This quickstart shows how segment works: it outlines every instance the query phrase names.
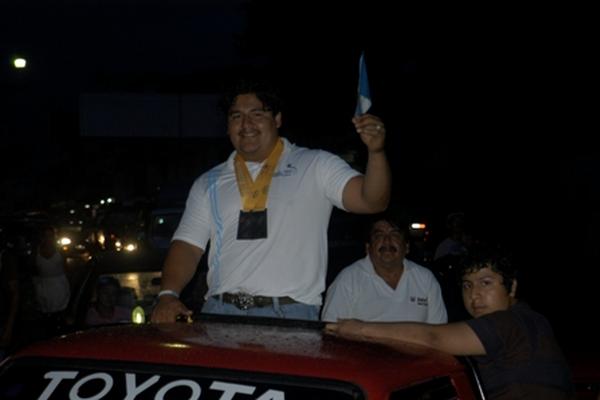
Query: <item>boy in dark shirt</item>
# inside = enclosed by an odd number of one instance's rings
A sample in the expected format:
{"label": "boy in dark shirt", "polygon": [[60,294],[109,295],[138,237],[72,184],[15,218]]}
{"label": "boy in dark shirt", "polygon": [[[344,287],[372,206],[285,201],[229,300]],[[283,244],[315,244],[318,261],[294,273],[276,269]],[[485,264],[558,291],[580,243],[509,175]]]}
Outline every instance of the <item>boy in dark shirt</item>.
{"label": "boy in dark shirt", "polygon": [[546,318],[516,299],[517,282],[515,269],[509,258],[495,249],[482,246],[473,250],[463,263],[462,278],[462,293],[464,305],[473,319],[464,322],[436,325],[417,323],[368,323],[352,320],[344,320],[326,326],[326,332],[348,338],[372,342],[392,344],[397,341],[421,344],[456,355],[473,356],[478,365],[486,395],[491,399],[513,399],[517,398],[546,399],[568,399],[573,396],[569,369]]}

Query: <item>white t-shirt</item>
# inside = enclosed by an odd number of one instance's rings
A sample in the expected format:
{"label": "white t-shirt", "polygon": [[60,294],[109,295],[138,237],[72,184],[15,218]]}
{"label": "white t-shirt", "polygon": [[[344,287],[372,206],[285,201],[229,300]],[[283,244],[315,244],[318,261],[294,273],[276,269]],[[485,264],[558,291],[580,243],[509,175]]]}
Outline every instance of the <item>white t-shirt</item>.
{"label": "white t-shirt", "polygon": [[[271,182],[267,203],[267,239],[237,240],[237,231],[241,202],[233,165],[235,150],[227,161],[213,168],[199,177],[192,186],[180,224],[172,240],[180,240],[204,249],[210,239],[208,283],[207,297],[226,292],[232,293],[243,292],[253,295],[274,296],[288,296],[304,304],[321,305],[321,294],[325,289],[325,281],[327,261],[327,229],[333,205],[343,209],[342,201],[343,189],[351,178],[360,174],[339,157],[322,150],[313,150],[296,146],[284,139],[284,149]],[[261,163],[247,163],[250,173],[254,176],[261,167]]]}
{"label": "white t-shirt", "polygon": [[339,318],[350,318],[368,321],[408,321],[434,323],[447,323],[447,314],[439,284],[431,271],[409,260],[404,259],[404,270],[395,289],[391,288],[376,272],[368,256],[355,262],[341,271],[329,288],[322,314],[322,320],[335,322]]}
{"label": "white t-shirt", "polygon": [[434,260],[437,260],[448,255],[456,256],[460,256],[466,254],[467,250],[463,243],[448,237],[441,242],[437,247],[434,256]]}
{"label": "white t-shirt", "polygon": [[64,259],[57,250],[50,258],[45,258],[38,253],[36,256],[36,264],[38,271],[38,275],[34,276],[33,281],[36,292],[38,304],[42,312],[47,313],[52,313],[64,310],[67,306],[70,298],[70,285],[68,280],[64,271]]}

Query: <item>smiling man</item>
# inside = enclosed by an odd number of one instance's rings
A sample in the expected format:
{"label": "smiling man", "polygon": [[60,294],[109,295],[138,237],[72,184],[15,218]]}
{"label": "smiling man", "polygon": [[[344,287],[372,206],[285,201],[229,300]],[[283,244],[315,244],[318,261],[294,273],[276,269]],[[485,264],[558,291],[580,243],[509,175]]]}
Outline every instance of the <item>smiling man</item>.
{"label": "smiling man", "polygon": [[202,311],[208,313],[318,320],[327,267],[327,229],[333,206],[354,213],[374,213],[383,211],[389,202],[391,174],[384,149],[385,127],[379,118],[366,113],[351,119],[368,153],[365,174],[360,174],[339,157],[326,151],[298,147],[278,134],[282,123],[281,102],[275,90],[265,81],[241,81],[224,99],[222,106],[227,118],[227,133],[235,150],[227,160],[200,176],[191,188],[180,224],[174,235],[164,267],[158,303],[153,312],[152,322],[173,322],[178,315],[192,314],[178,299],[179,294],[192,277],[210,240],[207,283],[208,291]]}
{"label": "smiling man", "polygon": [[351,339],[393,345],[398,342],[421,344],[455,355],[473,356],[478,365],[484,388],[489,399],[570,399],[572,394],[569,368],[555,339],[550,325],[545,317],[529,308],[525,303],[517,301],[516,294],[517,286],[516,271],[509,257],[494,248],[482,246],[473,248],[471,253],[464,262],[462,273],[462,289],[464,305],[473,318],[464,322],[436,325],[421,323],[370,323],[353,320],[343,320],[336,324],[327,324],[325,332]]}
{"label": "smiling man", "polygon": [[322,315],[322,320],[335,322],[339,318],[354,318],[367,321],[409,321],[435,323],[447,323],[447,315],[439,284],[431,271],[406,258],[409,251],[409,230],[407,224],[398,225],[391,218],[379,216],[371,226],[366,245],[366,256],[342,270],[328,289],[326,300]]}

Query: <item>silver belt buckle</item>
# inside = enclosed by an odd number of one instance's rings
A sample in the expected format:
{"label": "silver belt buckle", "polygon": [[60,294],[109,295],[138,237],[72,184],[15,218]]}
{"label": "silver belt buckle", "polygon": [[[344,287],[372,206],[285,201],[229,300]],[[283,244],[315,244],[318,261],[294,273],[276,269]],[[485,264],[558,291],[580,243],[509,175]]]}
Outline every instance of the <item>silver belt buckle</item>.
{"label": "silver belt buckle", "polygon": [[245,293],[240,292],[235,295],[234,302],[236,306],[240,309],[245,311],[246,310],[255,306],[254,298],[252,295]]}

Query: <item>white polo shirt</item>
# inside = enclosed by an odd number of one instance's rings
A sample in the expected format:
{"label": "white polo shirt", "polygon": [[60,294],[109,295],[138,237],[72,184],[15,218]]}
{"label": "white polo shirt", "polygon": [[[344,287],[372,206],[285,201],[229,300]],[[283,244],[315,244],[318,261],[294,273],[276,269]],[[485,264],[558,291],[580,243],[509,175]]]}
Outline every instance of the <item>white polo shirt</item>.
{"label": "white polo shirt", "polygon": [[[215,167],[199,177],[192,186],[180,224],[172,240],[180,240],[204,249],[210,239],[208,283],[207,297],[217,294],[243,292],[254,295],[271,296],[288,296],[304,304],[321,305],[321,294],[325,289],[325,280],[327,264],[327,229],[333,205],[343,209],[342,200],[343,189],[351,178],[360,174],[339,157],[323,150],[313,150],[296,146],[284,139],[284,149],[271,182],[267,203],[267,239],[237,240],[237,232],[241,202],[233,165],[235,150],[227,161]],[[263,164],[248,162],[248,169],[254,178]]]}
{"label": "white polo shirt", "polygon": [[355,262],[341,271],[329,288],[322,314],[322,320],[335,322],[339,318],[350,318],[368,321],[408,321],[434,323],[447,323],[447,314],[439,284],[431,271],[409,260],[404,259],[404,270],[396,288],[392,288],[377,274],[368,256]]}

